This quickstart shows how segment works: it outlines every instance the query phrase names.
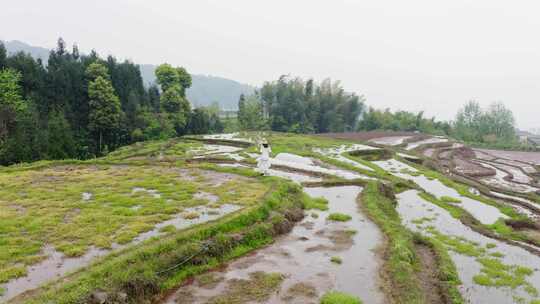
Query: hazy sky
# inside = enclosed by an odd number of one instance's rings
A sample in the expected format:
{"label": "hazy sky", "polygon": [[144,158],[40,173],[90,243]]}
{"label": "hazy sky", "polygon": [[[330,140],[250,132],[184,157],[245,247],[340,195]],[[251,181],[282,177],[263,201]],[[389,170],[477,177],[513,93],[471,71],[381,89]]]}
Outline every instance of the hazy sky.
{"label": "hazy sky", "polygon": [[341,81],[346,89],[366,96],[369,105],[417,111],[423,110],[442,119],[451,119],[462,104],[471,99],[475,99],[486,105],[493,101],[502,101],[514,111],[519,126],[525,128],[540,127],[540,1],[458,0],[387,1],[381,0],[333,1],[299,0],[153,0],[97,0],[87,1],[65,0],[18,0],[2,3],[0,13],[0,39],[19,40],[38,46],[53,47],[58,36],[62,36],[69,45],[76,41],[85,53],[94,47],[101,55],[113,54],[121,58],[129,58],[138,63],[168,63],[185,66],[190,72],[221,76],[256,85],[284,74],[312,77],[318,80],[328,77]]}

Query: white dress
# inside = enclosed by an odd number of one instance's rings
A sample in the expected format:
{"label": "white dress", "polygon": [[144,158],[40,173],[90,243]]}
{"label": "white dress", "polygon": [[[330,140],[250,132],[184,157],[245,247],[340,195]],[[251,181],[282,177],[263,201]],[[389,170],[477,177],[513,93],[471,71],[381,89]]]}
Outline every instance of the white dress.
{"label": "white dress", "polygon": [[261,155],[258,159],[257,168],[258,166],[259,171],[265,174],[267,174],[267,172],[271,165],[270,161],[270,157],[271,149],[269,145],[265,148],[262,144],[261,147]]}

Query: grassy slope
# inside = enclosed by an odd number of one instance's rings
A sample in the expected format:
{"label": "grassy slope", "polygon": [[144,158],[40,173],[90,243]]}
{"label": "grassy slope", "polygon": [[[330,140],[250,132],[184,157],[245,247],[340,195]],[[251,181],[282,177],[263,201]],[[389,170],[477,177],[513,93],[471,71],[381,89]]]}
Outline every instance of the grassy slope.
{"label": "grassy slope", "polygon": [[[164,221],[182,212],[184,208],[209,204],[207,200],[194,198],[194,194],[201,191],[215,195],[218,199],[215,205],[231,202],[248,206],[256,203],[268,189],[268,185],[246,178],[228,181],[217,187],[207,185],[212,182],[194,170],[188,171],[185,178],[180,177],[177,169],[143,166],[122,167],[112,166],[92,166],[79,165],[47,168],[40,170],[26,170],[0,174],[0,231],[3,235],[3,240],[0,244],[0,283],[24,274],[27,266],[41,259],[41,248],[45,245],[51,245],[68,256],[81,256],[92,246],[99,248],[111,248],[112,243],[126,244],[139,234],[153,229],[156,224]],[[156,190],[161,197],[156,197],[146,191],[132,192],[135,187]],[[92,198],[86,202],[82,198],[82,192],[92,193]]]}
{"label": "grassy slope", "polygon": [[[129,298],[135,299],[161,293],[174,286],[191,276],[266,244],[272,240],[270,210],[283,209],[300,204],[313,204],[306,195],[299,195],[298,187],[272,179],[267,179],[269,183],[275,184],[277,190],[268,195],[263,204],[251,207],[237,214],[232,215],[215,222],[175,233],[162,240],[151,240],[135,250],[126,250],[103,259],[91,267],[73,274],[65,284],[48,286],[38,297],[33,299],[30,303],[41,303],[50,300],[60,303],[75,303],[87,298],[91,291],[99,288],[111,292],[127,289]],[[362,195],[365,201],[364,205],[372,217],[382,228],[391,241],[387,257],[387,270],[399,303],[421,303],[421,294],[415,274],[418,263],[411,246],[414,239],[408,230],[404,229],[394,208],[393,202],[381,196],[371,187],[376,187],[376,183],[370,181]],[[411,183],[392,176],[376,166],[358,158],[353,159],[374,168],[374,172],[361,169],[314,153],[313,148],[327,148],[351,142],[318,137],[276,133],[266,135],[271,144],[274,154],[286,152],[315,157],[335,165],[364,174],[390,181],[399,190],[415,186]],[[150,148],[145,144],[135,147],[129,147],[101,161],[114,163],[128,160],[133,165],[142,165],[156,162],[151,158],[135,159],[150,153],[155,156],[161,151],[167,151],[178,144],[150,143]],[[204,257],[204,263],[187,265],[159,275],[156,272],[175,264],[184,257],[201,248],[199,241],[221,238],[224,247],[217,256]],[[253,171],[235,168],[224,168],[202,163],[201,168],[231,172],[253,176]],[[452,273],[453,265],[448,258],[440,264],[441,273]],[[51,164],[43,163],[23,166],[14,170],[51,166]],[[241,242],[231,242],[231,235],[250,235]],[[177,149],[172,153],[163,153],[167,155],[182,154],[183,149]],[[447,253],[439,246],[440,257]],[[452,291],[454,281],[448,280]],[[273,219],[279,222],[282,218]],[[460,303],[456,296],[456,303]]]}
{"label": "grassy slope", "polygon": [[[161,293],[177,285],[188,277],[216,266],[225,261],[243,254],[270,242],[275,234],[274,226],[284,221],[285,217],[279,216],[280,212],[284,215],[290,208],[300,208],[309,198],[302,193],[299,187],[274,179],[267,179],[266,183],[272,184],[272,190],[267,194],[262,203],[221,219],[217,221],[177,232],[161,239],[153,239],[138,247],[108,256],[87,269],[79,271],[69,277],[68,281],[57,285],[53,284],[46,287],[40,295],[32,299],[27,303],[42,303],[50,301],[57,303],[78,303],[87,300],[91,291],[101,289],[113,295],[120,291],[125,292],[132,301],[139,302]],[[180,261],[184,261],[195,254],[198,258],[190,260],[178,268],[174,268]],[[209,247],[204,246],[206,240],[212,240]],[[279,212],[271,216],[272,211]],[[209,249],[201,252],[204,247]]]}

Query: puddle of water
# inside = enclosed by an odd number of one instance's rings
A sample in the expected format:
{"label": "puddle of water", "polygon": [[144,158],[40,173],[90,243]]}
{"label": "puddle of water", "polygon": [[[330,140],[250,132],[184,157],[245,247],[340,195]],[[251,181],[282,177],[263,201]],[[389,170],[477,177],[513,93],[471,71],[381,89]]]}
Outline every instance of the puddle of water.
{"label": "puddle of water", "polygon": [[240,151],[243,148],[238,147],[222,145],[205,144],[203,147],[206,151],[205,155],[217,153],[232,153]]}
{"label": "puddle of water", "polygon": [[526,215],[530,218],[534,219],[538,219],[540,217],[529,209],[533,209],[540,213],[540,206],[537,204],[529,200],[519,197],[515,196],[507,195],[506,194],[493,191],[489,192],[494,196],[503,199],[512,199],[520,202],[528,206],[528,208],[523,207],[515,204],[508,204],[517,210],[519,212]]}
{"label": "puddle of water", "polygon": [[73,258],[65,257],[63,253],[57,251],[51,246],[45,246],[43,250],[43,254],[48,256],[48,258],[37,264],[30,266],[27,270],[27,275],[10,281],[4,284],[0,285],[5,291],[0,298],[0,302],[6,301],[26,291],[34,289],[42,285],[47,282],[57,279],[69,272],[71,272],[90,264],[95,259],[101,256],[108,254],[110,250],[94,248],[90,248],[83,256]]}
{"label": "puddle of water", "polygon": [[421,141],[410,143],[409,143],[405,149],[408,150],[412,150],[423,145],[430,144],[441,143],[446,142],[449,140],[446,138],[437,137],[433,137]]}
{"label": "puddle of water", "polygon": [[397,173],[403,170],[406,170],[411,172],[415,172],[419,171],[415,168],[406,164],[395,159],[390,159],[388,160],[378,161],[374,161],[372,162],[383,169],[392,173]]}
{"label": "puddle of water", "polygon": [[283,178],[288,179],[299,184],[305,182],[319,182],[323,180],[322,178],[306,175],[305,175],[298,173],[289,172],[278,170],[273,169],[269,169],[267,172],[269,176],[274,176]]}
{"label": "puddle of water", "polygon": [[297,163],[303,165],[309,166],[313,166],[315,165],[312,159],[289,153],[279,153],[274,159],[274,160],[279,161]]}
{"label": "puddle of water", "polygon": [[[26,291],[34,289],[48,282],[59,278],[68,273],[82,268],[91,264],[96,258],[107,255],[113,250],[119,250],[140,243],[153,237],[166,234],[160,231],[164,226],[172,225],[177,229],[184,229],[196,224],[199,224],[214,220],[241,209],[241,206],[229,204],[222,204],[219,208],[211,209],[205,206],[199,206],[185,209],[182,213],[171,219],[157,224],[154,229],[140,234],[129,243],[123,245],[114,243],[112,245],[112,250],[92,247],[81,257],[66,257],[63,253],[56,251],[52,246],[45,246],[42,253],[49,257],[37,264],[33,265],[28,268],[26,276],[10,281],[0,286],[5,289],[4,295],[0,296],[0,301],[6,301]],[[197,212],[200,217],[192,219],[185,219],[181,216],[187,212]]]}
{"label": "puddle of water", "polygon": [[[486,249],[488,253],[499,252],[504,253],[501,262],[510,265],[519,265],[535,270],[527,279],[535,288],[540,289],[540,273],[537,269],[540,264],[540,258],[519,247],[512,246],[497,240],[491,239],[475,232],[450,215],[447,211],[422,199],[416,190],[409,190],[397,195],[398,203],[397,210],[402,218],[404,225],[412,230],[426,234],[424,230],[418,227],[414,221],[423,218],[433,218],[426,225],[431,226],[444,235],[463,238],[469,241],[477,243],[485,249],[487,244],[495,244],[496,248]],[[481,265],[475,258],[449,251],[450,255],[455,264],[460,278],[463,284],[460,288],[463,297],[471,303],[515,303],[514,295],[527,299],[528,304],[532,297],[520,287],[515,290],[506,287],[497,288],[478,285],[473,282],[473,277],[480,273]]]}
{"label": "puddle of water", "polygon": [[245,159],[244,157],[238,154],[234,153],[222,153],[224,154],[220,154],[218,155],[222,155],[237,161],[241,161]]}
{"label": "puddle of water", "polygon": [[534,167],[529,164],[508,159],[501,158],[496,160],[497,162],[507,164],[511,166],[517,167],[523,169],[526,173],[531,174],[533,174],[537,172],[537,171]]}
{"label": "puddle of water", "polygon": [[92,193],[87,192],[83,192],[82,195],[82,199],[83,201],[87,201],[91,199],[93,195],[92,194]]}
{"label": "puddle of water", "polygon": [[161,195],[157,190],[153,189],[148,189],[141,187],[135,187],[132,189],[132,193],[145,192],[151,195],[152,197],[157,198],[161,198]]}
{"label": "puddle of water", "polygon": [[[339,169],[331,169],[322,167],[314,164],[313,160],[309,158],[287,153],[279,153],[275,158],[271,158],[270,161],[272,165],[280,165],[298,169],[308,171],[337,176],[346,179],[350,179],[367,178],[366,176],[353,172],[345,170]],[[281,154],[285,154],[285,156],[281,156]]]}
{"label": "puddle of water", "polygon": [[[329,211],[318,212],[319,218],[308,216],[288,234],[277,239],[272,245],[260,250],[253,255],[247,256],[230,263],[223,273],[224,280],[212,288],[201,287],[196,284],[185,286],[165,300],[164,303],[176,303],[176,298],[184,296],[187,291],[195,297],[191,303],[204,303],[227,290],[227,281],[233,279],[247,279],[249,274],[257,271],[270,272],[281,272],[286,275],[279,291],[263,303],[284,303],[283,297],[287,295],[287,289],[298,283],[305,283],[313,286],[317,292],[319,297],[328,290],[339,290],[358,296],[366,303],[384,303],[384,296],[378,284],[380,262],[374,251],[382,241],[382,235],[376,226],[357,210],[356,197],[362,189],[353,185],[345,187],[321,188],[305,189],[308,194],[315,197],[325,197],[329,202]],[[343,212],[352,216],[352,220],[344,223],[327,221],[326,216],[331,212]],[[338,241],[334,236],[348,229],[354,229],[358,232],[351,236],[352,240],[347,237]],[[290,303],[316,303],[316,298],[294,298]],[[344,262],[340,265],[334,264],[329,259],[333,256],[340,256]]]}
{"label": "puddle of water", "polygon": [[492,224],[500,218],[507,218],[507,216],[501,213],[499,209],[470,198],[460,195],[455,189],[448,187],[438,180],[436,179],[431,180],[423,175],[418,176],[414,176],[404,173],[400,173],[403,169],[415,172],[417,170],[403,163],[393,159],[385,161],[378,161],[374,163],[395,175],[402,178],[412,180],[423,189],[439,198],[443,196],[448,196],[462,200],[458,205],[470,213],[474,217],[484,224]]}
{"label": "puddle of water", "polygon": [[500,218],[509,218],[501,212],[498,208],[488,205],[476,200],[460,195],[455,189],[448,187],[438,180],[437,179],[431,180],[422,175],[418,176],[413,176],[406,174],[399,174],[395,174],[403,178],[411,179],[417,183],[422,188],[439,198],[445,196],[449,196],[461,200],[461,202],[456,205],[464,209],[483,224],[489,225],[495,223]]}
{"label": "puddle of water", "polygon": [[206,139],[220,139],[224,140],[239,141],[252,142],[254,141],[250,138],[244,138],[240,137],[238,132],[235,132],[233,133],[214,134],[208,135],[204,135],[203,138]]}
{"label": "puddle of water", "polygon": [[[140,234],[132,242],[132,244],[136,244],[151,238],[165,234],[160,231],[163,227],[171,225],[178,229],[184,229],[194,225],[208,222],[214,220],[241,209],[241,206],[230,204],[224,204],[219,206],[219,208],[211,208],[204,206],[185,208],[182,213],[176,215],[174,218],[157,224],[154,229]],[[190,213],[197,213],[199,217],[195,218],[189,219],[184,218],[184,215]]]}
{"label": "puddle of water", "polygon": [[205,192],[198,192],[193,195],[193,197],[196,199],[201,199],[206,200],[212,203],[216,203],[219,199],[219,197],[218,196],[211,193]]}
{"label": "puddle of water", "polygon": [[211,154],[217,154],[230,155],[237,152],[242,150],[243,148],[231,146],[224,145],[208,144],[204,144],[202,147],[189,150],[187,154],[194,155],[196,156],[194,157],[202,157],[207,156]]}
{"label": "puddle of water", "polygon": [[513,177],[512,180],[523,183],[532,183],[532,179],[518,168],[514,167],[510,165],[496,164],[492,164],[496,166],[511,173]]}
{"label": "puddle of water", "polygon": [[358,144],[353,145],[342,145],[336,148],[330,148],[326,149],[314,148],[313,151],[315,152],[342,162],[350,164],[356,167],[361,168],[365,170],[373,171],[373,169],[369,167],[343,156],[344,153],[355,151],[364,150],[375,150],[379,148],[370,146]]}
{"label": "puddle of water", "polygon": [[394,146],[402,144],[404,140],[413,137],[411,136],[393,136],[389,137],[385,137],[377,138],[369,140],[369,141],[374,143],[383,145]]}

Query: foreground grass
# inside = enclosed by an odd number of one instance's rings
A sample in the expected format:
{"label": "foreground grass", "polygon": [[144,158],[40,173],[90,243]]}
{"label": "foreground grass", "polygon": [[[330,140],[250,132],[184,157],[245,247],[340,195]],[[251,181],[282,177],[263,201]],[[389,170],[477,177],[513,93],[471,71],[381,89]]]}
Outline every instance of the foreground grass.
{"label": "foreground grass", "polygon": [[362,302],[358,297],[352,296],[342,292],[332,291],[327,293],[321,298],[320,303],[321,304],[362,304]]}
{"label": "foreground grass", "polygon": [[79,303],[88,301],[93,291],[100,290],[105,291],[112,300],[118,293],[126,293],[130,302],[143,302],[180,284],[187,278],[210,269],[226,261],[244,254],[272,241],[273,236],[283,231],[283,226],[290,221],[292,211],[302,208],[307,198],[298,186],[275,179],[266,179],[272,188],[261,203],[211,223],[197,226],[187,230],[179,231],[161,239],[152,239],[133,249],[113,253],[87,269],[76,272],[62,282],[54,283],[44,287],[39,294],[24,302],[31,303]]}
{"label": "foreground grass", "polygon": [[423,303],[423,298],[422,291],[417,278],[416,273],[419,266],[419,261],[414,251],[413,236],[408,230],[401,225],[401,221],[399,215],[395,209],[395,201],[383,195],[379,188],[383,185],[377,182],[370,182],[365,187],[361,195],[361,203],[363,207],[388,238],[388,242],[387,249],[385,253],[385,262],[384,269],[391,286],[386,289],[392,294],[388,295],[397,303]]}
{"label": "foreground grass", "polygon": [[[78,165],[76,166],[59,166],[37,170],[28,170],[0,173],[0,233],[2,237],[0,244],[0,283],[25,274],[27,266],[46,258],[42,254],[42,250],[45,245],[51,246],[68,256],[81,256],[91,247],[110,249],[113,243],[122,244],[129,243],[139,234],[153,229],[156,224],[171,218],[182,212],[184,208],[209,204],[208,200],[195,198],[194,193],[203,192],[216,196],[217,200],[214,204],[232,203],[247,206],[255,204],[268,190],[270,186],[256,180],[240,177],[234,180],[225,180],[217,186],[215,180],[221,177],[216,173],[207,174],[199,170],[187,170],[181,173],[176,169],[146,166],[136,166],[132,167],[96,165],[90,166]],[[195,214],[186,213],[185,218],[196,218]],[[88,193],[91,198],[85,199],[82,193]]]}
{"label": "foreground grass", "polygon": [[421,243],[432,248],[436,255],[437,260],[436,271],[444,292],[450,303],[460,304],[464,303],[458,289],[460,283],[455,266],[449,256],[446,249],[440,242],[413,234],[401,224],[401,220],[395,208],[395,200],[384,195],[382,183],[373,181],[366,185],[361,195],[361,202],[362,206],[381,229],[389,239],[385,256],[385,266],[386,278],[391,286],[386,287],[394,303],[423,303],[424,299],[422,290],[417,275],[420,266],[420,262],[415,251],[415,243]]}
{"label": "foreground grass", "polygon": [[335,221],[344,222],[351,220],[352,218],[350,215],[341,213],[332,213],[328,215],[327,219],[331,221]]}

